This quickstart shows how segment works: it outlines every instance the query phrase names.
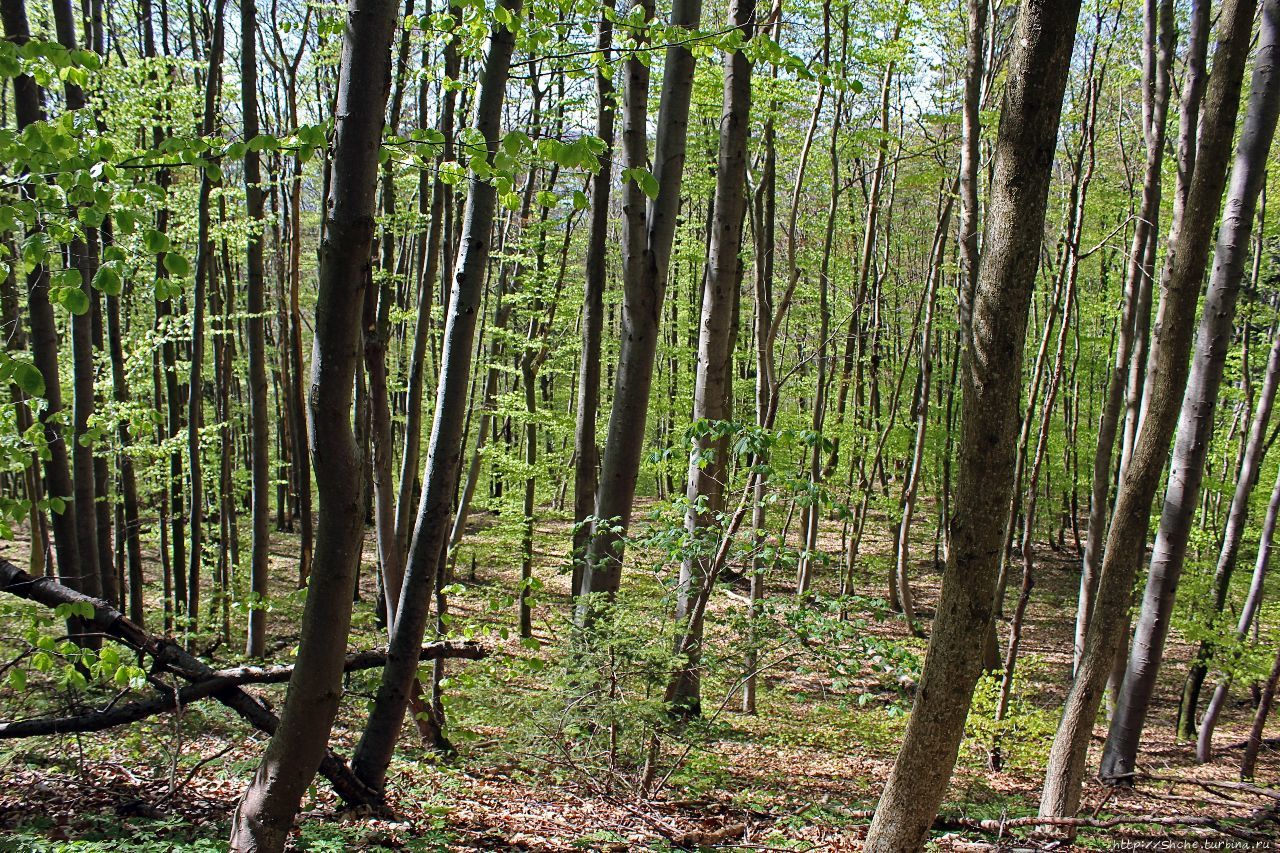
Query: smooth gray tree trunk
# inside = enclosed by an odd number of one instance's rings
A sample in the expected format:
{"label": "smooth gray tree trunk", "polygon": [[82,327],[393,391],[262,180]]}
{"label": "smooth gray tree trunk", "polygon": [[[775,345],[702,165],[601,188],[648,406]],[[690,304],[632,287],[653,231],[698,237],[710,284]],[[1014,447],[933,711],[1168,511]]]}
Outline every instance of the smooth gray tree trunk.
{"label": "smooth gray tree trunk", "polygon": [[[615,386],[598,487],[594,527],[584,568],[582,592],[615,595],[620,581],[625,532],[629,525],[641,458],[644,452],[648,409],[661,312],[669,273],[668,268],[677,222],[686,154],[689,112],[696,60],[686,44],[672,43],[666,49],[652,169],[658,188],[657,198],[648,200],[635,179],[623,182],[623,302],[621,344]],[[634,56],[624,64],[623,127],[623,159],[628,169],[648,167],[648,124],[649,68],[644,60]],[[694,31],[700,24],[702,6],[701,0],[674,0],[670,16],[671,27]],[[578,607],[580,620],[588,618],[591,606],[585,598]],[[648,18],[652,16],[653,0],[641,0]]]}
{"label": "smooth gray tree trunk", "polygon": [[[490,251],[496,206],[496,191],[493,184],[474,175],[470,181],[452,291],[449,303],[433,421],[417,519],[408,556],[399,607],[395,616],[387,660],[373,708],[352,761],[353,770],[361,780],[375,790],[382,790],[386,774],[412,693],[437,570],[445,552],[459,471],[475,332]],[[481,75],[475,126],[486,142],[489,158],[498,151],[502,110],[515,36],[507,27],[496,23],[489,37]],[[499,0],[499,5],[518,20],[522,0]]]}
{"label": "smooth gray tree trunk", "polygon": [[237,851],[282,852],[302,797],[325,754],[331,726],[338,709],[355,579],[362,548],[364,512],[361,504],[363,465],[352,427],[352,399],[355,375],[360,356],[360,321],[364,290],[369,277],[379,153],[390,84],[391,41],[399,19],[399,4],[390,0],[351,0],[340,66],[332,154],[333,167],[320,254],[311,385],[311,445],[319,502],[316,550],[303,617],[298,654],[278,727],[232,821],[231,848]]}
{"label": "smooth gray tree trunk", "polygon": [[[613,81],[601,65],[596,72],[597,111],[596,116],[596,134],[607,146],[599,171],[592,179],[590,224],[585,264],[584,299],[581,321],[582,347],[578,378],[578,400],[575,425],[574,514],[572,595],[580,594],[583,571],[583,561],[590,538],[591,524],[587,521],[595,511],[599,458],[597,431],[600,401],[601,355],[604,314],[603,296],[607,280],[607,260],[615,118]],[[612,44],[612,0],[605,0],[598,23],[596,47],[604,58],[609,58]]]}
{"label": "smooth gray tree trunk", "polygon": [[1128,259],[1121,316],[1118,324],[1115,356],[1100,417],[1092,474],[1090,505],[1078,600],[1073,651],[1073,671],[1079,664],[1094,598],[1110,507],[1114,449],[1135,337],[1140,294],[1151,271],[1146,263],[1148,245],[1157,239],[1162,187],[1162,171],[1171,79],[1170,71],[1176,40],[1173,0],[1146,0],[1144,7],[1144,88],[1147,93],[1149,125],[1146,129],[1146,160],[1141,200]]}
{"label": "smooth gray tree trunk", "polygon": [[[1263,458],[1268,446],[1267,432],[1280,380],[1280,327],[1274,334],[1263,383],[1260,390],[1246,446],[1236,478],[1236,483],[1225,526],[1214,577],[1213,617],[1218,618],[1225,607],[1231,579],[1236,566],[1248,518],[1250,498],[1257,483]],[[1200,644],[1185,682],[1179,714],[1179,738],[1187,740],[1195,738],[1196,724],[1195,718],[1200,693],[1214,649],[1213,644],[1206,640]]]}
{"label": "smooth gray tree trunk", "polygon": [[1039,814],[1046,817],[1073,817],[1078,807],[1088,748],[1105,683],[1121,641],[1136,572],[1143,557],[1152,503],[1168,456],[1187,378],[1196,308],[1214,226],[1221,204],[1255,6],[1254,0],[1227,0],[1222,16],[1213,72],[1208,82],[1200,140],[1200,153],[1181,220],[1175,218],[1161,288],[1162,293],[1148,369],[1145,411],[1128,466],[1123,473],[1099,577],[1098,588],[1083,653],[1050,754]]}
{"label": "smooth gray tree trunk", "polygon": [[1161,664],[1178,585],[1200,495],[1205,463],[1212,437],[1218,395],[1233,334],[1236,303],[1249,254],[1250,235],[1280,107],[1276,38],[1280,22],[1280,0],[1266,0],[1263,6],[1261,38],[1254,63],[1249,101],[1238,145],[1215,252],[1213,268],[1197,333],[1195,353],[1183,398],[1160,524],[1151,559],[1149,576],[1130,649],[1129,661],[1102,761],[1101,773],[1104,778],[1123,778],[1134,770],[1140,739]]}
{"label": "smooth gray tree trunk", "polygon": [[[697,369],[693,405],[693,421],[713,424],[730,418],[728,402],[733,379],[731,371],[735,313],[742,277],[741,253],[746,199],[746,177],[750,128],[752,64],[742,49],[728,53],[724,60],[723,95],[713,217],[699,328]],[[718,533],[715,516],[723,509],[729,440],[710,430],[698,435],[690,455],[687,482],[688,508],[684,524],[697,552],[684,556],[677,589],[677,653],[683,652],[685,663],[678,667],[667,693],[681,714],[698,715],[701,709],[700,675],[703,622],[691,618],[698,610],[695,599],[708,593],[715,580],[707,577],[712,561],[708,532]],[[731,0],[728,25],[742,31],[744,42],[753,36],[756,0]]]}

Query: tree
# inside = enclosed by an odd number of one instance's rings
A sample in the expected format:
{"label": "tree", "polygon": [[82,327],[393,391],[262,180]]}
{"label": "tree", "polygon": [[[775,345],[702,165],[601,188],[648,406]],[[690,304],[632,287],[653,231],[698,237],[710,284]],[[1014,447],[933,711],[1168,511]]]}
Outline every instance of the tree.
{"label": "tree", "polygon": [[1207,84],[1199,147],[1187,199],[1172,227],[1167,258],[1161,282],[1161,299],[1148,366],[1145,411],[1128,465],[1122,473],[1083,654],[1065,704],[1063,722],[1056,733],[1050,755],[1040,809],[1041,817],[1071,817],[1077,810],[1090,737],[1104,687],[1125,627],[1135,572],[1144,550],[1151,506],[1169,450],[1187,378],[1195,311],[1212,231],[1221,202],[1255,4],[1250,0],[1228,0],[1219,22],[1220,29],[1213,70]]}
{"label": "tree", "polygon": [[[1103,777],[1122,779],[1135,769],[1139,743],[1161,662],[1202,483],[1219,391],[1234,330],[1235,307],[1249,252],[1249,239],[1280,107],[1280,70],[1276,69],[1277,31],[1280,26],[1280,0],[1266,0],[1263,5],[1261,34],[1250,89],[1249,102],[1239,140],[1205,303],[1196,335],[1197,343],[1183,397],[1158,534],[1151,558],[1151,566],[1123,683],[1101,764]],[[1234,132],[1234,114],[1229,125]]]}
{"label": "tree", "polygon": [[[675,41],[666,47],[661,95],[656,127],[652,175],[648,171],[648,125],[649,67],[647,61],[634,53],[624,62],[624,76],[622,148],[627,177],[623,187],[623,327],[615,387],[598,488],[594,524],[584,572],[582,592],[613,595],[620,585],[623,538],[631,517],[644,441],[661,311],[667,283],[687,149],[688,119],[695,60],[688,46]],[[698,28],[702,9],[701,0],[674,0],[670,17],[670,27],[691,30]],[[645,22],[653,17],[653,0],[640,0]],[[590,614],[590,602],[584,598],[578,609],[582,618]],[[648,198],[642,182],[656,187],[653,198]]]}
{"label": "tree", "polygon": [[312,361],[311,444],[320,509],[316,554],[309,582],[298,653],[278,727],[251,782],[237,806],[231,833],[231,849],[269,853],[283,850],[301,798],[319,766],[338,707],[354,583],[361,550],[363,518],[359,501],[362,463],[352,428],[352,392],[359,355],[359,319],[370,261],[379,151],[390,84],[390,46],[398,19],[398,4],[387,0],[352,0],[343,40],[335,118],[331,173],[319,270],[319,290]]}
{"label": "tree", "polygon": [[[468,190],[453,288],[450,299],[424,483],[398,610],[395,615],[387,660],[372,711],[351,763],[358,777],[374,790],[381,790],[410,697],[437,572],[445,552],[462,448],[462,437],[476,323],[488,261],[497,196],[494,184],[473,173]],[[498,0],[504,17],[497,17],[489,36],[476,109],[475,128],[483,139],[490,160],[498,151],[501,114],[515,39],[508,23],[519,16],[521,0]]]}
{"label": "tree", "polygon": [[[716,426],[730,417],[735,308],[739,302],[743,268],[740,257],[746,204],[747,145],[750,126],[752,64],[741,49],[727,52],[724,62],[724,89],[711,237],[699,328],[697,374],[693,405],[693,420],[703,425],[690,452],[685,523],[695,550],[683,559],[677,595],[676,620],[684,622],[678,632],[677,651],[685,657],[667,692],[682,714],[699,715],[701,704],[699,668],[703,626],[699,617],[699,600],[709,594],[713,579],[708,577],[712,562],[701,539],[717,529],[716,516],[722,511],[729,447],[728,437]],[[729,9],[729,25],[741,31],[745,43],[753,34],[756,0],[734,0]]]}
{"label": "tree", "polygon": [[913,851],[921,848],[950,778],[982,659],[982,647],[991,619],[1002,531],[989,521],[1000,516],[1010,497],[1024,339],[1045,217],[1050,174],[1080,3],[1026,0],[1020,5],[998,134],[988,216],[973,303],[971,347],[964,353],[960,461],[951,534],[952,548],[917,696],[899,754],[876,810],[866,845],[871,851]]}

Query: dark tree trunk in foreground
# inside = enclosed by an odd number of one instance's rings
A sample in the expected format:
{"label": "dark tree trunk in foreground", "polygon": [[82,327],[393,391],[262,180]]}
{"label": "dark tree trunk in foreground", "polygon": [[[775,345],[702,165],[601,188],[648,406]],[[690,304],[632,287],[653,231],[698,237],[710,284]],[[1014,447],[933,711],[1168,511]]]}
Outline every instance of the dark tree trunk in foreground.
{"label": "dark tree trunk in foreground", "polygon": [[[388,657],[374,705],[353,759],[353,770],[368,786],[381,791],[410,697],[417,670],[417,651],[425,630],[438,568],[445,553],[459,467],[475,330],[489,256],[497,193],[492,183],[471,177],[453,286],[449,304],[435,408],[417,520],[410,548],[398,611],[394,619]],[[491,159],[498,147],[501,116],[515,35],[503,25],[496,24],[489,37],[477,106],[476,129],[483,135]],[[521,0],[500,0],[500,6],[517,19]]]}
{"label": "dark tree trunk in foreground", "polygon": [[951,522],[952,547],[917,697],[899,753],[870,828],[866,849],[878,853],[921,850],[947,786],[956,758],[974,686],[981,670],[983,643],[989,628],[1003,532],[992,520],[1002,517],[1010,500],[1026,325],[1043,235],[1049,182],[1080,3],[1076,0],[1025,0],[1020,8],[997,141],[991,199],[973,305],[971,348],[964,358],[962,424],[955,514]]}
{"label": "dark tree trunk in foreground", "polygon": [[330,729],[338,708],[355,579],[362,546],[361,459],[352,428],[352,392],[359,355],[361,306],[369,271],[379,151],[390,84],[390,50],[400,5],[388,0],[351,0],[340,68],[332,153],[333,163],[320,256],[311,386],[311,446],[320,506],[316,547],[302,624],[298,655],[278,727],[232,821],[231,849],[275,853],[282,850],[304,793],[325,754]]}
{"label": "dark tree trunk in foreground", "polygon": [[[43,263],[34,265],[28,273],[26,282],[33,362],[43,377],[46,406],[38,413],[48,450],[44,463],[46,496],[66,501],[63,511],[50,511],[58,574],[64,583],[79,591],[83,586],[75,519],[76,511],[69,453],[57,420],[63,406],[58,354],[58,337],[55,317],[49,295],[49,271]],[[13,78],[14,112],[19,130],[44,119],[41,90],[32,76],[21,74]],[[21,0],[5,0],[0,6],[6,37],[18,46],[30,39],[25,3]]]}
{"label": "dark tree trunk in foreground", "polygon": [[[580,593],[583,560],[590,537],[590,524],[585,522],[595,511],[599,456],[597,427],[600,399],[601,347],[604,317],[603,297],[607,279],[607,260],[615,118],[613,82],[600,65],[596,72],[597,108],[596,134],[607,146],[599,171],[592,179],[590,220],[584,286],[584,301],[582,313],[582,351],[579,369],[575,435],[574,520],[572,594]],[[609,16],[615,3],[606,0],[597,28],[597,49],[608,58],[612,43],[612,22]]]}
{"label": "dark tree trunk in foreground", "polygon": [[[1235,308],[1249,253],[1250,235],[1280,107],[1280,84],[1276,41],[1280,24],[1280,0],[1267,0],[1263,7],[1261,37],[1254,65],[1249,101],[1237,150],[1207,293],[1197,335],[1196,350],[1181,407],[1169,477],[1148,580],[1131,647],[1128,665],[1102,761],[1103,778],[1118,778],[1134,771],[1143,726],[1150,706],[1170,624],[1174,601],[1191,533],[1213,430],[1217,399],[1234,330]],[[1204,152],[1202,165],[1208,166],[1211,153]]]}
{"label": "dark tree trunk in foreground", "polygon": [[1186,384],[1198,296],[1224,188],[1255,6],[1254,0],[1227,0],[1220,21],[1220,37],[1206,95],[1198,156],[1183,217],[1175,220],[1161,287],[1162,293],[1148,371],[1145,412],[1128,465],[1123,472],[1098,582],[1098,589],[1081,659],[1050,754],[1040,812],[1043,817],[1072,817],[1078,809],[1089,742],[1104,688],[1126,626],[1135,575],[1144,552],[1152,503],[1167,459]]}

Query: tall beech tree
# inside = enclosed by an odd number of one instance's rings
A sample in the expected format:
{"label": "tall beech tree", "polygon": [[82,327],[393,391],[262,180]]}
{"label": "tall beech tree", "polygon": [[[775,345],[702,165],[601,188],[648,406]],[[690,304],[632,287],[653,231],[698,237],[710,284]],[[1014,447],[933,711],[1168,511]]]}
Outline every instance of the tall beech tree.
{"label": "tall beech tree", "polygon": [[[421,499],[408,557],[399,606],[394,620],[388,656],[374,704],[351,764],[358,777],[376,791],[382,789],[416,676],[419,654],[438,572],[445,551],[459,470],[475,329],[490,251],[497,196],[494,184],[474,173],[469,184],[447,317],[434,414]],[[476,105],[475,129],[484,141],[487,158],[496,155],[500,141],[500,124],[515,37],[508,24],[496,23],[489,34]],[[520,16],[521,0],[499,0],[498,7],[508,22]]]}
{"label": "tall beech tree", "polygon": [[1145,411],[1132,454],[1122,474],[1081,659],[1065,704],[1063,722],[1053,740],[1040,808],[1041,817],[1073,817],[1078,807],[1089,741],[1103,690],[1126,626],[1135,572],[1143,555],[1151,507],[1168,455],[1187,379],[1196,307],[1213,229],[1221,203],[1256,4],[1250,0],[1227,0],[1219,21],[1219,35],[1212,72],[1207,83],[1198,151],[1187,198],[1172,226],[1167,257],[1161,280],[1161,297],[1148,367]]}
{"label": "tall beech tree", "polygon": [[1187,551],[1213,429],[1217,399],[1234,330],[1235,309],[1249,253],[1251,232],[1280,108],[1280,69],[1276,68],[1280,19],[1280,0],[1265,0],[1248,105],[1239,138],[1205,302],[1196,336],[1196,344],[1181,406],[1166,492],[1147,583],[1126,670],[1102,762],[1103,777],[1124,778],[1135,769],[1141,732],[1149,709],[1171,621],[1175,596]]}
{"label": "tall beech tree", "polygon": [[981,669],[983,644],[990,622],[1003,531],[990,520],[1000,517],[1010,498],[1025,333],[1043,233],[1052,165],[1080,3],[1025,0],[1020,4],[996,144],[991,192],[973,303],[971,346],[962,359],[963,394],[955,507],[950,523],[952,547],[918,692],[899,754],[878,805],[867,840],[867,849],[879,852],[921,850],[950,778],[975,684]]}
{"label": "tall beech tree", "polygon": [[[740,257],[746,209],[747,144],[750,126],[752,64],[741,49],[729,51],[724,58],[724,83],[713,219],[699,326],[698,359],[692,418],[705,426],[695,440],[688,467],[686,527],[696,543],[701,531],[717,531],[715,516],[723,510],[729,441],[717,425],[729,418],[735,309],[739,302],[743,268]],[[703,630],[697,599],[704,597],[713,558],[701,553],[706,546],[699,543],[697,551],[685,557],[681,567],[676,616],[682,623],[676,644],[686,658],[668,691],[672,700],[684,713],[698,715],[701,707],[699,656]],[[756,0],[732,0],[729,11],[729,25],[738,29],[745,43],[753,36]]]}
{"label": "tall beech tree", "polygon": [[243,167],[247,213],[251,223],[246,252],[247,310],[247,347],[249,366],[251,489],[251,549],[250,578],[254,595],[246,640],[246,653],[252,657],[263,657],[266,646],[266,600],[270,592],[270,441],[266,367],[265,268],[263,252],[264,196],[259,145],[254,141],[259,135],[257,63],[257,14],[255,0],[241,0],[241,97],[246,145]]}
{"label": "tall beech tree", "polygon": [[[648,109],[650,72],[648,60],[632,52],[624,63],[622,158],[627,172],[622,191],[623,223],[623,287],[622,336],[607,436],[602,458],[593,529],[585,565],[581,592],[614,595],[620,586],[623,536],[630,522],[643,450],[659,327],[679,209],[687,147],[689,109],[696,61],[689,47],[677,41],[666,46],[650,179],[657,190],[650,199],[642,186],[648,165]],[[701,22],[702,0],[673,0],[669,23],[673,29],[695,30]],[[639,0],[646,23],[655,14],[653,0]],[[590,614],[590,604],[585,598],[578,610],[583,617]]]}
{"label": "tall beech tree", "polygon": [[378,158],[390,86],[391,42],[398,20],[398,4],[387,0],[351,0],[344,34],[336,103],[331,172],[325,210],[324,238],[321,242],[310,404],[311,445],[319,503],[316,552],[309,581],[297,657],[279,724],[232,820],[231,845],[234,850],[282,852],[302,797],[322,760],[338,707],[356,574],[361,552],[364,516],[360,505],[362,462],[352,427],[352,394],[360,353],[360,316],[369,270],[374,221]]}

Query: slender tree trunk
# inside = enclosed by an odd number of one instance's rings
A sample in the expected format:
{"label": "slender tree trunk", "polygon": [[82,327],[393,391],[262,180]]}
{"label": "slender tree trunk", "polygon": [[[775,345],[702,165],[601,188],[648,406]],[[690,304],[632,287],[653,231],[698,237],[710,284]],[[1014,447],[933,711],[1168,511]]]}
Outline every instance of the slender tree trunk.
{"label": "slender tree trunk", "polygon": [[[59,343],[55,317],[49,296],[49,271],[42,262],[33,266],[27,274],[26,285],[33,360],[43,379],[45,405],[38,415],[48,451],[44,456],[45,494],[51,499],[57,498],[64,503],[62,511],[50,510],[58,575],[64,584],[78,591],[86,591],[82,577],[76,521],[77,507],[75,500],[70,461],[65,438],[58,423],[63,406],[58,354]],[[42,91],[31,75],[19,74],[13,78],[14,110],[17,127],[21,129],[44,120]],[[3,0],[0,5],[6,37],[20,47],[31,39],[24,0]],[[31,191],[23,187],[24,197],[31,198]],[[40,233],[38,223],[31,233]]]}
{"label": "slender tree trunk", "polygon": [[1160,524],[1151,560],[1151,567],[1124,680],[1102,761],[1102,777],[1130,779],[1129,775],[1135,768],[1140,739],[1161,663],[1178,583],[1184,563],[1213,429],[1217,398],[1234,330],[1235,307],[1248,256],[1252,226],[1280,107],[1280,68],[1276,68],[1280,22],[1280,0],[1267,0],[1263,5],[1261,37],[1254,65],[1249,101],[1238,146],[1203,313],[1196,336],[1197,345],[1183,397]]}
{"label": "slender tree trunk", "polygon": [[[424,486],[387,660],[375,702],[353,760],[353,771],[371,788],[381,791],[406,709],[417,668],[417,654],[424,632],[437,570],[445,551],[458,473],[475,327],[489,253],[497,194],[492,184],[473,176],[469,189],[453,290],[450,301]],[[515,35],[500,23],[491,31],[481,78],[475,126],[486,142],[490,158],[498,150],[500,121]],[[519,16],[520,0],[500,0],[500,7],[513,16]]]}
{"label": "slender tree trunk", "polygon": [[1176,41],[1173,0],[1146,0],[1144,23],[1144,88],[1151,123],[1146,129],[1147,150],[1142,197],[1130,250],[1115,356],[1100,417],[1092,474],[1088,528],[1083,559],[1073,647],[1073,670],[1079,666],[1096,588],[1110,506],[1109,496],[1112,479],[1112,460],[1136,329],[1139,295],[1152,271],[1147,265],[1148,246],[1157,240],[1162,181],[1161,177],[1170,88],[1170,70]]}
{"label": "slender tree trunk", "polygon": [[[588,519],[594,514],[598,479],[599,455],[597,428],[600,403],[601,347],[604,315],[603,296],[607,282],[607,256],[610,215],[610,189],[613,178],[612,161],[615,137],[614,85],[602,64],[596,71],[597,112],[596,117],[596,134],[606,145],[600,168],[591,183],[591,208],[584,286],[584,301],[581,320],[582,342],[578,381],[578,402],[575,425],[575,444],[573,566],[571,592],[575,596],[581,592],[583,561],[590,538],[591,525]],[[604,61],[609,59],[612,44],[612,22],[613,0],[605,0],[597,26],[596,48]]]}
{"label": "slender tree trunk", "polygon": [[[629,524],[643,450],[660,315],[668,277],[668,266],[676,228],[687,143],[687,126],[696,60],[686,44],[672,43],[666,49],[652,173],[658,188],[657,198],[649,202],[636,179],[625,181],[623,188],[623,327],[613,402],[602,463],[593,530],[584,572],[583,591],[613,596],[619,587],[624,546],[623,536]],[[647,105],[649,90],[648,62],[634,55],[624,63],[623,158],[628,168],[644,168],[649,163]],[[700,24],[702,0],[674,0],[670,20],[671,27],[694,31]],[[653,17],[653,0],[640,0],[646,19]],[[591,613],[588,601],[579,605],[579,618],[584,619]]]}
{"label": "slender tree trunk", "polygon": [[333,166],[320,253],[314,347],[312,359],[311,440],[320,504],[316,557],[310,577],[297,659],[277,729],[232,821],[232,850],[276,853],[283,850],[302,796],[324,756],[330,729],[338,708],[353,593],[363,534],[361,498],[362,462],[351,426],[352,392],[359,354],[361,304],[370,266],[379,150],[390,83],[390,47],[399,17],[399,4],[386,0],[353,0],[343,41],[334,128]]}
{"label": "slender tree trunk", "polygon": [[1240,779],[1247,780],[1253,779],[1257,759],[1263,740],[1264,728],[1272,706],[1278,682],[1280,682],[1280,647],[1278,647],[1275,661],[1261,693],[1252,727],[1243,753],[1240,770]]}
{"label": "slender tree trunk", "polygon": [[[251,498],[252,537],[250,574],[252,595],[245,654],[255,658],[263,657],[266,647],[266,599],[269,595],[270,491],[270,451],[267,398],[265,323],[265,270],[263,252],[264,195],[261,184],[260,153],[249,145],[244,156],[244,176],[247,212],[252,224],[247,245],[247,342],[249,374],[252,477]],[[259,135],[256,44],[257,25],[255,0],[241,0],[241,79],[244,138],[250,141]]]}
{"label": "slender tree trunk", "polygon": [[1026,324],[1043,234],[1050,174],[1080,3],[1026,0],[1020,6],[999,131],[984,249],[973,301],[973,338],[963,366],[963,416],[955,515],[952,521],[952,548],[917,697],[899,753],[869,831],[866,849],[878,853],[921,850],[951,776],[975,683],[981,670],[983,641],[989,628],[1002,532],[990,519],[999,518],[1009,500]]}
{"label": "slender tree trunk", "polygon": [[[1249,433],[1248,441],[1236,479],[1236,484],[1228,514],[1214,577],[1213,618],[1218,618],[1225,607],[1231,579],[1235,569],[1247,522],[1250,497],[1257,483],[1263,458],[1267,448],[1267,430],[1280,381],[1280,326],[1274,334],[1263,383]],[[1188,740],[1195,738],[1196,716],[1200,693],[1214,649],[1212,642],[1205,640],[1200,644],[1185,683],[1180,707],[1178,732],[1181,739]]]}
{"label": "slender tree trunk", "polygon": [[[699,330],[697,370],[693,404],[693,420],[709,425],[696,439],[688,467],[686,529],[697,551],[683,558],[677,590],[676,618],[678,622],[676,648],[684,657],[666,692],[680,714],[695,716],[701,714],[701,667],[702,623],[691,618],[698,609],[696,599],[710,584],[707,577],[713,559],[706,553],[708,533],[718,533],[714,519],[723,508],[724,484],[727,478],[729,441],[715,426],[730,417],[728,402],[733,378],[731,373],[734,311],[742,278],[741,251],[746,200],[747,144],[750,131],[752,64],[741,49],[725,55],[723,93],[713,215]],[[728,24],[741,32],[744,43],[754,35],[755,0],[732,0]]]}
{"label": "slender tree trunk", "polygon": [[1134,577],[1143,554],[1152,502],[1166,461],[1186,381],[1199,286],[1208,257],[1209,242],[1221,203],[1255,5],[1254,0],[1228,0],[1220,20],[1220,36],[1207,93],[1199,156],[1182,218],[1174,221],[1161,289],[1162,295],[1148,372],[1145,412],[1132,455],[1122,477],[1081,662],[1067,698],[1064,716],[1051,750],[1040,814],[1048,818],[1076,815],[1089,742],[1107,675],[1115,658],[1130,601]]}
{"label": "slender tree trunk", "polygon": [[[203,404],[203,366],[205,343],[204,329],[207,292],[214,255],[214,247],[210,235],[210,206],[213,181],[208,169],[201,171],[197,216],[197,253],[194,291],[192,297],[193,316],[187,427],[188,468],[191,482],[190,565],[188,571],[188,597],[187,608],[193,632],[198,625],[203,546],[203,471],[201,453],[201,435]],[[205,90],[204,112],[201,124],[201,135],[211,136],[215,130],[221,82],[221,68],[224,40],[225,0],[216,0]]]}
{"label": "slender tree trunk", "polygon": [[[1236,644],[1243,645],[1247,640],[1249,631],[1260,607],[1280,509],[1280,476],[1278,476],[1270,499],[1259,542],[1259,549],[1250,586],[1239,615],[1234,637]],[[1202,720],[1197,742],[1196,759],[1202,763],[1212,760],[1212,737],[1232,683],[1232,667],[1237,660],[1230,660],[1223,668],[1223,673],[1213,693]],[[1231,656],[1238,660],[1239,653]]]}

